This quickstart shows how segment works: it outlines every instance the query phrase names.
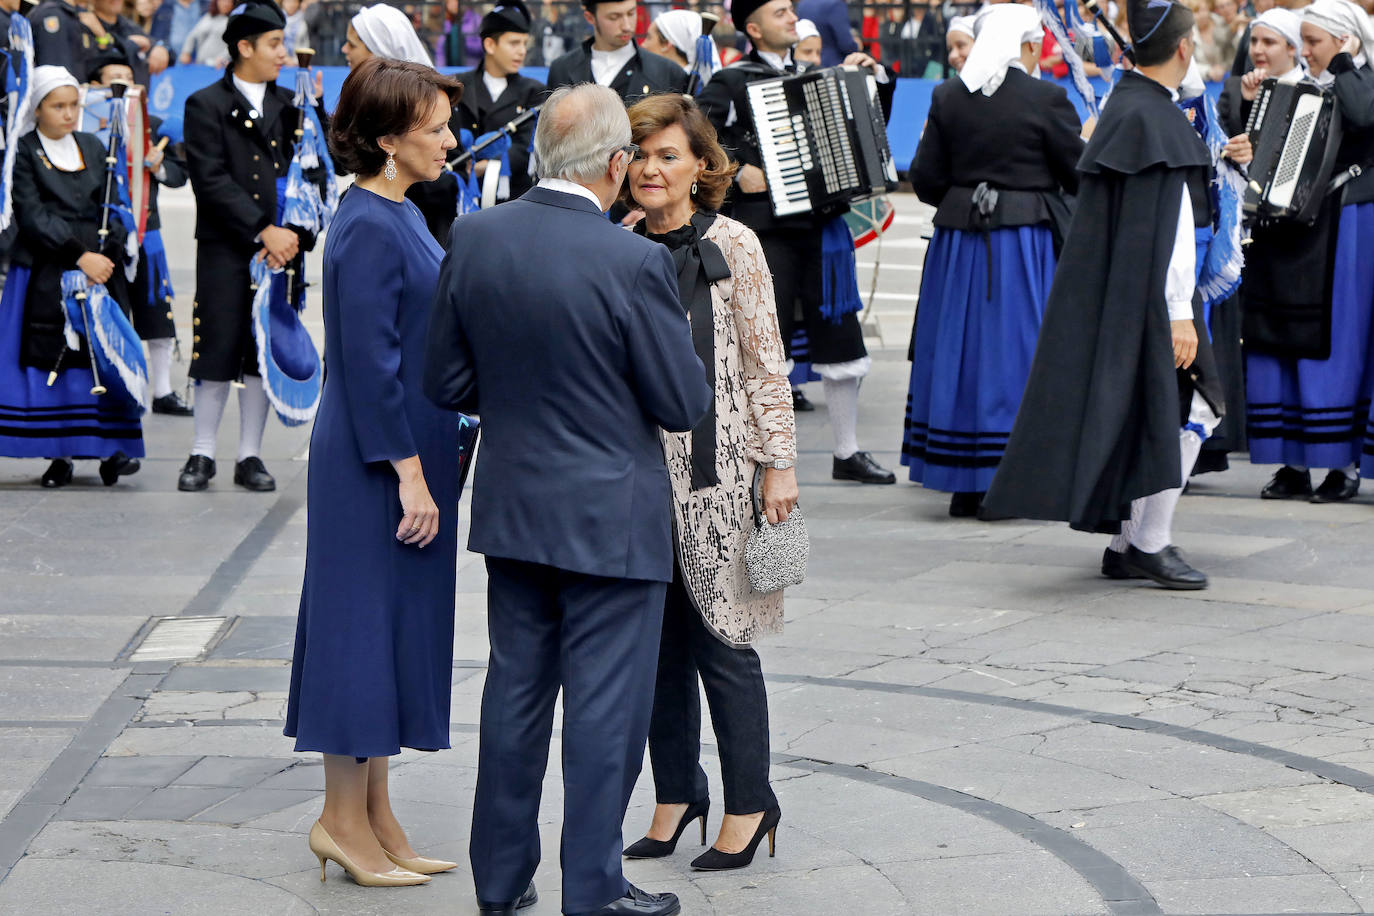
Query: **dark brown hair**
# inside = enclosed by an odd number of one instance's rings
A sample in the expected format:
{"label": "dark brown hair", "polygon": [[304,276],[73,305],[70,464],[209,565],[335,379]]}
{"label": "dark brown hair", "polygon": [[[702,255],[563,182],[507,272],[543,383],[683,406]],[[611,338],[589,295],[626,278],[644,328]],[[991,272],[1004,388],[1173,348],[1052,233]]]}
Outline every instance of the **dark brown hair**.
{"label": "dark brown hair", "polygon": [[356,67],[345,80],[329,129],[329,148],[339,168],[363,177],[369,177],[381,172],[387,157],[377,143],[378,138],[405,134],[420,125],[430,113],[436,91],[443,92],[452,104],[456,104],[462,93],[462,84],[455,79],[423,65],[374,56]]}
{"label": "dark brown hair", "polygon": [[[632,142],[638,144],[675,124],[680,125],[688,137],[692,154],[707,164],[697,181],[697,191],[691,198],[700,208],[717,211],[722,204],[736,169],[719,143],[715,129],[693,99],[687,96],[673,93],[661,93],[644,97],[627,109],[632,131]],[[628,181],[622,190],[621,201],[628,206],[635,207]]]}

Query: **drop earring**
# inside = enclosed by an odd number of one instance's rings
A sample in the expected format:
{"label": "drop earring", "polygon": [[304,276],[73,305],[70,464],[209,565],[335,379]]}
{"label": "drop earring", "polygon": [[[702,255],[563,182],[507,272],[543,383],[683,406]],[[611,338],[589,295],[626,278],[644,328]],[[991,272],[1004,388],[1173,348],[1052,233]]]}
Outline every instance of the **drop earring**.
{"label": "drop earring", "polygon": [[697,194],[698,188],[698,184],[694,181],[691,186],[690,192],[692,196]]}
{"label": "drop earring", "polygon": [[389,154],[383,171],[384,177],[388,182],[395,181],[398,173],[394,158],[394,156]]}

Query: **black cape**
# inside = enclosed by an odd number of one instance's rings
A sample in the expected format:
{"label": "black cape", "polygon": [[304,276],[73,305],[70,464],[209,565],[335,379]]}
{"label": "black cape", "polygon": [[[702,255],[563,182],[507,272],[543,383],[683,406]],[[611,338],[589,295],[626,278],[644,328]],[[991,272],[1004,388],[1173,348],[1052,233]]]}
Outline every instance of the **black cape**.
{"label": "black cape", "polygon": [[1079,163],[1081,178],[1077,207],[1053,283],[1029,380],[1005,453],[984,503],[985,518],[1018,517],[1065,521],[1078,530],[1116,533],[1130,514],[1130,501],[1182,485],[1179,435],[1195,386],[1219,414],[1224,412],[1198,294],[1193,297],[1199,356],[1186,374],[1175,369],[1164,289],[1184,187],[1206,182],[1211,167],[1208,150],[1163,86],[1132,71],[1121,78]]}

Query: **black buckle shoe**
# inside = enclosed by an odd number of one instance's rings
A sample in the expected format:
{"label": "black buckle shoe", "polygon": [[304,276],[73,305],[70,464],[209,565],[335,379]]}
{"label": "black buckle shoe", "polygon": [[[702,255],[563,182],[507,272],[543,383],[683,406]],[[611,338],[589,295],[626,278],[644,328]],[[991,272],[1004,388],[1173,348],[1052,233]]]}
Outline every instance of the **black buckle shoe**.
{"label": "black buckle shoe", "polygon": [[1312,497],[1313,493],[1309,472],[1297,470],[1287,465],[1278,469],[1269,483],[1261,490],[1261,499],[1288,499],[1297,498],[1308,499]]}
{"label": "black buckle shoe", "polygon": [[1327,503],[1351,500],[1358,493],[1360,480],[1358,476],[1352,479],[1340,470],[1331,470],[1324,480],[1310,497],[1310,503]]}
{"label": "black buckle shoe", "polygon": [[101,461],[99,467],[99,476],[106,487],[113,486],[121,476],[128,476],[138,472],[141,468],[141,462],[121,451],[117,451],[114,455]]}
{"label": "black buckle shoe", "polygon": [[478,900],[479,914],[499,914],[499,916],[513,916],[517,910],[524,909],[534,905],[539,899],[535,884],[531,881],[526,890],[517,901],[505,903],[494,903]]}
{"label": "black buckle shoe", "polygon": [[815,406],[803,392],[801,389],[793,389],[792,392],[793,407],[794,412],[812,412],[816,410]]}
{"label": "black buckle shoe", "polygon": [[598,909],[583,916],[674,916],[682,911],[679,900],[675,894],[669,893],[655,894],[644,891],[631,884],[625,895]]}
{"label": "black buckle shoe", "polygon": [[256,492],[267,492],[274,491],[276,487],[275,478],[268,472],[260,458],[253,456],[240,461],[235,465],[234,480],[235,484]]}
{"label": "black buckle shoe", "polygon": [[1130,570],[1126,564],[1126,553],[1118,552],[1109,547],[1104,550],[1101,566],[1101,574],[1105,577],[1117,580],[1137,579],[1141,577]]}
{"label": "black buckle shoe", "polygon": [[949,507],[949,516],[959,518],[976,517],[979,513],[985,493],[981,492],[957,492],[952,494]]}
{"label": "black buckle shoe", "polygon": [[1124,556],[1126,570],[1136,576],[1150,579],[1166,588],[1176,590],[1202,590],[1208,586],[1208,579],[1206,575],[1188,564],[1175,546],[1171,545],[1156,553],[1146,553],[1131,545]]}
{"label": "black buckle shoe", "polygon": [[869,484],[895,484],[896,479],[894,474],[877,464],[868,452],[857,451],[846,459],[834,458],[832,468],[832,478],[836,480],[846,480]]}
{"label": "black buckle shoe", "polygon": [[193,416],[193,410],[177,393],[173,392],[154,399],[152,403],[152,413],[161,414],[177,416]]}
{"label": "black buckle shoe", "polygon": [[188,459],[180,473],[178,481],[178,490],[187,492],[202,491],[208,487],[209,480],[216,475],[216,465],[214,460],[206,456],[192,454]]}
{"label": "black buckle shoe", "polygon": [[54,459],[40,478],[41,487],[53,489],[64,487],[72,482],[74,471],[74,466],[72,461],[65,459]]}

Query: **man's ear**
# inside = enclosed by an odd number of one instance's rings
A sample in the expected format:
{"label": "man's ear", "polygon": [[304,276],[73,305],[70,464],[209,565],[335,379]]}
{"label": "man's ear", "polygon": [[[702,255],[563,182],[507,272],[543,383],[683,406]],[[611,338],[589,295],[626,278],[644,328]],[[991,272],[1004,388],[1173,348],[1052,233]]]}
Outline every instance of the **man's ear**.
{"label": "man's ear", "polygon": [[756,44],[758,40],[762,37],[762,32],[760,26],[755,22],[751,20],[746,22],[745,31],[751,42]]}

